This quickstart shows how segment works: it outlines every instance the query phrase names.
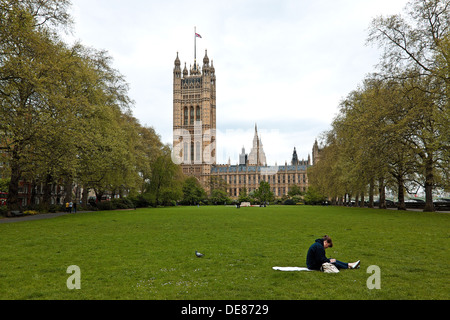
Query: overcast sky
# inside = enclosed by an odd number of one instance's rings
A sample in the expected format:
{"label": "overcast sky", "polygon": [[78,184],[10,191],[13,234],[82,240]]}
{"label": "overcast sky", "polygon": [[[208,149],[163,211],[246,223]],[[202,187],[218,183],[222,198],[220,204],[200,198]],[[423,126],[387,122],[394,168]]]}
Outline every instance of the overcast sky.
{"label": "overcast sky", "polygon": [[375,65],[379,62],[380,52],[376,46],[366,45],[369,24],[375,16],[401,13],[407,1],[403,0],[207,0],[127,0],[73,0],[72,15],[75,21],[73,37],[87,46],[108,51],[114,60],[113,65],[126,79],[130,86],[129,96],[134,100],[133,115],[144,125],[154,127],[164,143],[172,143],[173,73],[174,61],[178,51],[182,67],[187,63],[188,69],[194,60],[194,26],[202,38],[197,40],[197,61],[201,64],[207,48],[209,59],[214,61],[217,83],[217,163],[238,163],[242,146],[248,154],[252,145],[255,122],[261,136],[268,165],[283,164],[290,161],[295,146],[300,159],[306,159],[311,152],[315,139],[330,126],[338,111],[339,102],[358,86],[368,73],[375,71]]}

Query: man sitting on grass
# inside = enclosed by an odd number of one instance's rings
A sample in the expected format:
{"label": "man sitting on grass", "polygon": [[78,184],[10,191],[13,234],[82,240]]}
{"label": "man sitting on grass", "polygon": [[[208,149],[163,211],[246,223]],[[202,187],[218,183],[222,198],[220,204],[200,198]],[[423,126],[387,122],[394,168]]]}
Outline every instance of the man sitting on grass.
{"label": "man sitting on grass", "polygon": [[327,235],[326,235],[320,239],[316,239],[314,243],[310,247],[308,251],[306,260],[307,268],[311,270],[321,270],[322,265],[325,263],[330,263],[336,266],[337,269],[354,269],[359,268],[360,264],[360,259],[356,262],[352,263],[346,263],[339,261],[335,259],[328,259],[325,254],[325,249],[333,247],[332,239]]}

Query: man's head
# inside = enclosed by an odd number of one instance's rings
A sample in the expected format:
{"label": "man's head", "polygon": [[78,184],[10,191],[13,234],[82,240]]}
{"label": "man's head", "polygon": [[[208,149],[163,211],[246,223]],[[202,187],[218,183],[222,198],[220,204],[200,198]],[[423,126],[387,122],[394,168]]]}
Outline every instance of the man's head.
{"label": "man's head", "polygon": [[326,235],[322,237],[323,241],[323,244],[325,249],[333,247],[332,239],[327,235]]}

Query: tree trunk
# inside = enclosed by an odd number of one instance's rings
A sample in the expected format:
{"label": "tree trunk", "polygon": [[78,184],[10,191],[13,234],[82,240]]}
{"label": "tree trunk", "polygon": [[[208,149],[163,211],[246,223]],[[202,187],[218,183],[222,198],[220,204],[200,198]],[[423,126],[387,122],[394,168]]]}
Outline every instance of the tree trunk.
{"label": "tree trunk", "polygon": [[28,192],[29,193],[31,192],[30,198],[30,202],[29,205],[31,205],[33,209],[35,209],[37,202],[37,184],[36,179],[32,179],[30,186],[31,191],[30,189]]}
{"label": "tree trunk", "polygon": [[434,208],[432,196],[434,178],[433,173],[433,160],[431,154],[426,160],[425,165],[426,163],[425,172],[425,190],[426,202],[424,210],[424,212],[433,212]]}
{"label": "tree trunk", "polygon": [[13,150],[12,154],[12,158],[10,163],[11,173],[8,194],[6,202],[8,210],[7,216],[11,216],[11,211],[15,211],[20,209],[20,201],[18,195],[19,187],[19,183],[21,176],[19,161],[19,156],[17,151]]}
{"label": "tree trunk", "polygon": [[85,186],[83,186],[82,201],[82,205],[85,209],[87,207],[88,201],[88,197],[89,189]]}
{"label": "tree trunk", "polygon": [[43,189],[43,193],[42,206],[47,210],[49,209],[51,201],[52,181],[52,176],[49,172],[46,176],[44,183]]}
{"label": "tree trunk", "polygon": [[72,202],[72,180],[69,178],[65,180],[64,188],[65,196],[65,202]]}
{"label": "tree trunk", "polygon": [[386,209],[385,192],[384,180],[385,179],[381,178],[379,180],[379,209]]}
{"label": "tree trunk", "polygon": [[369,201],[368,206],[369,208],[373,208],[374,206],[374,183],[373,178],[371,178],[369,186]]}
{"label": "tree trunk", "polygon": [[105,194],[105,191],[101,189],[95,189],[94,187],[94,193],[95,191],[97,203],[100,203],[104,194]]}
{"label": "tree trunk", "polygon": [[404,196],[404,181],[403,176],[399,175],[397,178],[398,188],[398,207],[397,205],[398,210],[406,210],[406,208]]}

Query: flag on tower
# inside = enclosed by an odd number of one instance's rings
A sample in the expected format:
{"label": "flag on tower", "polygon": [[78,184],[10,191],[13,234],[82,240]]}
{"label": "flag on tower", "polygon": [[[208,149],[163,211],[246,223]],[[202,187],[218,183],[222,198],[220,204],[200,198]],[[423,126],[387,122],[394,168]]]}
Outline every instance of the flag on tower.
{"label": "flag on tower", "polygon": [[202,38],[200,34],[196,33],[195,32],[195,36],[201,38]]}

